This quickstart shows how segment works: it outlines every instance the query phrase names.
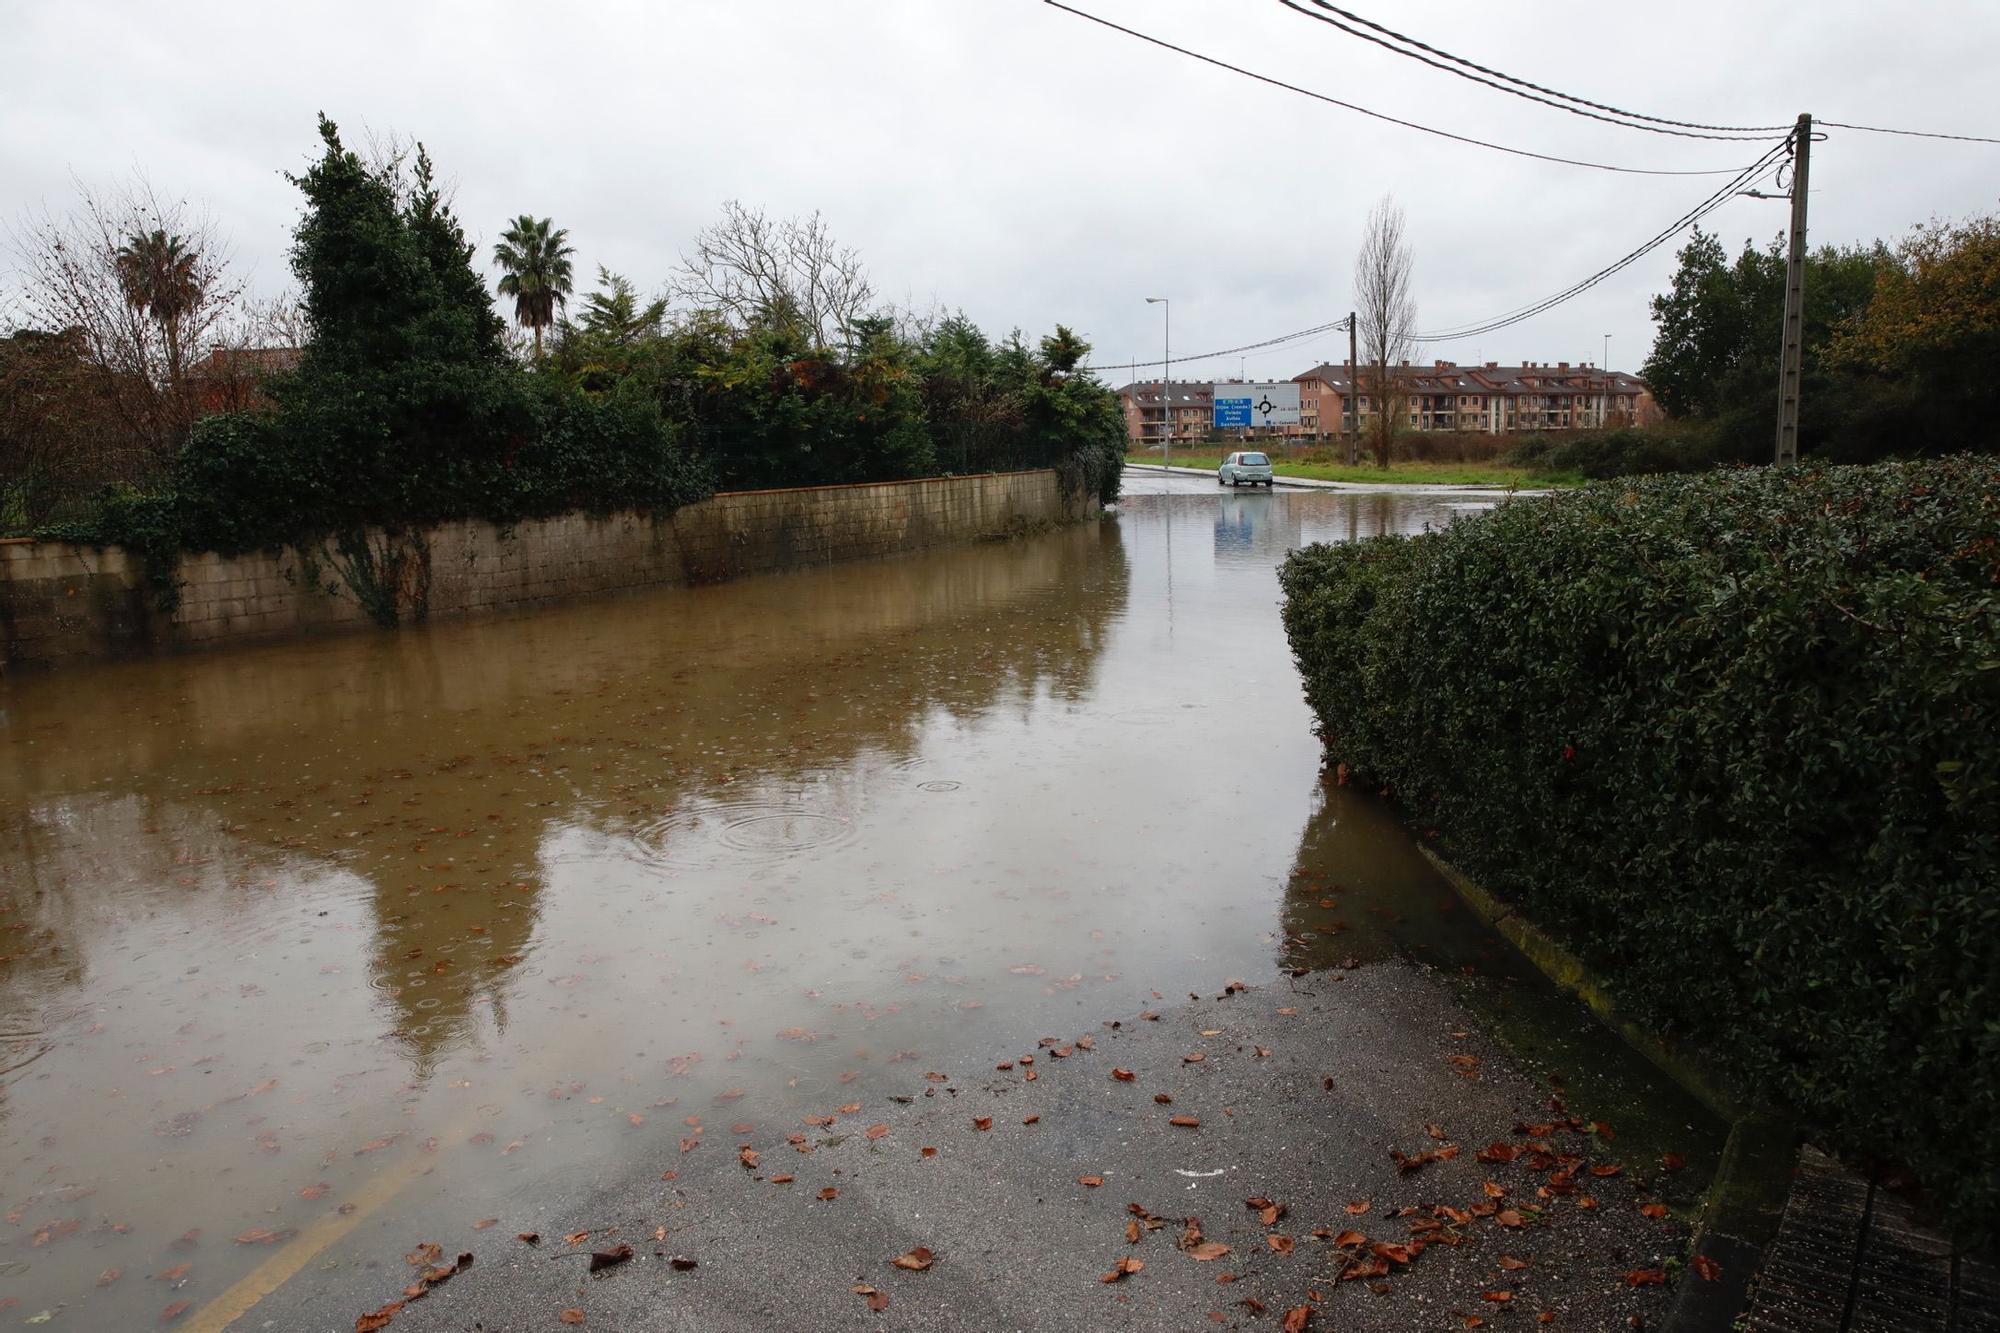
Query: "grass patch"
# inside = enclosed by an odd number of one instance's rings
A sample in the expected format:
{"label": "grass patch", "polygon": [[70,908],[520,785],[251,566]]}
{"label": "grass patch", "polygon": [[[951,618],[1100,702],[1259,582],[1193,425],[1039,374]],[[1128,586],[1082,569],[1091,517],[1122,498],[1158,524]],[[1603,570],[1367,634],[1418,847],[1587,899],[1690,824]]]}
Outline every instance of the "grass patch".
{"label": "grass patch", "polygon": [[[1535,472],[1529,468],[1498,463],[1458,463],[1409,460],[1395,463],[1387,470],[1370,464],[1351,467],[1343,463],[1309,458],[1289,460],[1274,452],[1270,454],[1276,476],[1316,480],[1380,484],[1412,484],[1514,486],[1537,488],[1582,485],[1583,478],[1572,474]],[[1213,471],[1230,450],[1173,450],[1172,464]],[[1127,453],[1126,463],[1158,465],[1160,457],[1157,451]]]}

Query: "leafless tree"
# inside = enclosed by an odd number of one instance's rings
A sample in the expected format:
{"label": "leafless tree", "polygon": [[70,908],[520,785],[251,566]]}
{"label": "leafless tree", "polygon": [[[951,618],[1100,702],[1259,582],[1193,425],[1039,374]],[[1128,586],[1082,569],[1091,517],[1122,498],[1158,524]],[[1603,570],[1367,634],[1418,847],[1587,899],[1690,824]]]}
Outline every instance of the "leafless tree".
{"label": "leafless tree", "polygon": [[732,199],[724,204],[722,220],[697,234],[693,256],[685,256],[671,283],[673,294],[700,309],[717,311],[739,329],[759,325],[790,325],[821,347],[839,347],[852,325],[870,312],[876,297],[856,250],[837,244],[820,214],[777,221]]}
{"label": "leafless tree", "polygon": [[131,443],[162,461],[177,449],[203,407],[198,385],[203,357],[240,321],[244,283],[230,271],[226,249],[213,223],[181,202],[164,200],[141,179],[115,192],[96,192],[80,186],[78,207],[67,216],[31,215],[13,230],[20,294],[16,316],[24,326],[73,337],[93,392]]}
{"label": "leafless tree", "polygon": [[[1370,396],[1373,413],[1369,428],[1378,467],[1390,466],[1392,442],[1409,400],[1406,379],[1397,373],[1414,346],[1416,307],[1410,292],[1414,262],[1405,239],[1405,218],[1402,209],[1386,194],[1370,213],[1363,245],[1356,261],[1354,279],[1359,348],[1363,366],[1358,368],[1359,389]],[[1358,440],[1350,440],[1350,464],[1358,463]]]}

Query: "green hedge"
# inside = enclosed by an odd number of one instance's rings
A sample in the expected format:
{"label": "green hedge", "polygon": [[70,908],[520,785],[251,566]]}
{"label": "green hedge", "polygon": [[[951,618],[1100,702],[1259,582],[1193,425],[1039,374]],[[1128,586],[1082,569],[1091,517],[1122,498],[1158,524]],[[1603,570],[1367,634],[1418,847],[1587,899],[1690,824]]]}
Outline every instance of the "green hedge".
{"label": "green hedge", "polygon": [[1926,463],[1652,478],[1509,504],[1428,535],[1301,550],[1284,567],[1285,623],[1329,757],[1393,788],[1408,817],[1458,864],[1573,948],[1611,981],[1622,1005],[1695,1046],[1750,1090],[1794,1111],[1808,1128],[1851,1157],[1907,1163],[1963,1230],[1991,1232],[2000,1202],[2000,632],[2000,460],[1960,457]]}

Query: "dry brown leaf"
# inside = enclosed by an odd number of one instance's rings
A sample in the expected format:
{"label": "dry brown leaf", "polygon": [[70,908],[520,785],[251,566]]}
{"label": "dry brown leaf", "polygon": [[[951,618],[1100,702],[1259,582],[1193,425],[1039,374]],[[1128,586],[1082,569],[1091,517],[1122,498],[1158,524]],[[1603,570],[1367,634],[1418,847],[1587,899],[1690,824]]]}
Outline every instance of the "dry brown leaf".
{"label": "dry brown leaf", "polygon": [[1522,1270],[1529,1266],[1527,1262],[1512,1256],[1503,1254],[1498,1261],[1502,1268],[1511,1271]]}
{"label": "dry brown leaf", "polygon": [[1136,1073],[1132,1070],[1120,1068],[1115,1068],[1111,1071],[1111,1075],[1114,1080],[1127,1082],[1136,1081]]}
{"label": "dry brown leaf", "polygon": [[1193,1260],[1204,1262],[1217,1259],[1231,1252],[1231,1246],[1222,1243],[1205,1241],[1188,1247],[1186,1251]]}
{"label": "dry brown leaf", "polygon": [[517,1239],[530,1245],[538,1245],[540,1241],[539,1233],[530,1231],[528,1232],[517,1233]]}
{"label": "dry brown leaf", "polygon": [[1666,1272],[1662,1269],[1641,1269],[1628,1272],[1623,1275],[1626,1284],[1633,1287],[1652,1285],[1663,1285],[1666,1281]]}
{"label": "dry brown leaf", "polygon": [[979,1131],[986,1131],[991,1129],[993,1121],[992,1117],[975,1117],[972,1122],[975,1129]]}
{"label": "dry brown leaf", "polygon": [[919,1246],[892,1260],[892,1265],[911,1271],[923,1271],[932,1266],[936,1256],[928,1248]]}
{"label": "dry brown leaf", "polygon": [[1367,1213],[1372,1208],[1372,1200],[1365,1199],[1345,1204],[1345,1211],[1351,1215],[1361,1215]]}
{"label": "dry brown leaf", "polygon": [[1705,1281],[1715,1282],[1721,1278],[1723,1271],[1722,1266],[1707,1255],[1697,1255],[1693,1261],[1693,1266],[1698,1275]]}
{"label": "dry brown leaf", "polygon": [[1496,1290],[1482,1293],[1482,1299],[1490,1302],[1499,1303],[1511,1302],[1514,1294],[1511,1290]]}
{"label": "dry brown leaf", "polygon": [[582,1325],[585,1321],[585,1313],[579,1308],[572,1307],[562,1310],[558,1316],[561,1322],[567,1325]]}
{"label": "dry brown leaf", "polygon": [[1170,1117],[1169,1124],[1176,1127],[1193,1128],[1199,1127],[1201,1122],[1197,1117],[1183,1114],[1178,1114]]}
{"label": "dry brown leaf", "polygon": [[1144,1262],[1135,1257],[1125,1256],[1116,1261],[1112,1269],[1100,1277],[1100,1282],[1109,1284],[1118,1281],[1126,1276],[1144,1270]]}
{"label": "dry brown leaf", "polygon": [[1302,1305],[1291,1309],[1285,1314],[1282,1325],[1283,1333],[1305,1333],[1312,1315],[1311,1307]]}
{"label": "dry brown leaf", "polygon": [[1281,1234],[1271,1234],[1266,1237],[1270,1249],[1274,1252],[1281,1255],[1288,1255],[1294,1252],[1295,1243],[1290,1236]]}
{"label": "dry brown leaf", "polygon": [[822,1201],[830,1201],[836,1198],[838,1194],[838,1190],[833,1187],[824,1187],[818,1193],[817,1197]]}
{"label": "dry brown leaf", "polygon": [[1658,1220],[1666,1218],[1670,1212],[1666,1204],[1655,1202],[1640,1205],[1640,1212],[1649,1219]]}
{"label": "dry brown leaf", "polygon": [[1077,1178],[1079,1183],[1088,1188],[1096,1188],[1104,1185],[1104,1177],[1095,1175],[1085,1175]]}
{"label": "dry brown leaf", "polygon": [[865,1137],[870,1140],[878,1140],[888,1135],[891,1131],[887,1124],[876,1124],[868,1128],[865,1132]]}
{"label": "dry brown leaf", "polygon": [[607,1251],[593,1252],[590,1257],[587,1270],[592,1273],[629,1261],[633,1256],[633,1247],[628,1244],[620,1244]]}

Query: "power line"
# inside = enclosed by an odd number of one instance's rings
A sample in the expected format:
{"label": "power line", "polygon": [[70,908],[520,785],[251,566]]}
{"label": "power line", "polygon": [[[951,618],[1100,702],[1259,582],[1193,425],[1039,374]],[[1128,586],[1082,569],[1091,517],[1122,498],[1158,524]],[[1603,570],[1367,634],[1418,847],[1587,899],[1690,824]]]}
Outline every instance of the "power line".
{"label": "power line", "polygon": [[[1479,64],[1393,30],[1325,0],[1310,0],[1328,14],[1314,13],[1293,0],[1279,0],[1286,7],[1302,15],[1436,69],[1533,102],[1627,128],[1691,138],[1732,140],[1764,137],[1789,130],[1791,126],[1737,127],[1680,121],[1636,113],[1561,92]],[[1358,31],[1341,18],[1373,31]]]}
{"label": "power line", "polygon": [[1434,128],[1376,111],[1205,55],[1054,0],[1044,0],[1045,4],[1112,30],[1175,53],[1263,83],[1382,121],[1453,141],[1516,156],[1565,165],[1619,173],[1661,176],[1714,176],[1735,174],[1729,170],[1670,170],[1617,166],[1545,154],[1511,147]]}
{"label": "power line", "polygon": [[[1625,127],[1661,133],[1684,131],[1715,131],[1707,134],[1689,133],[1682,137],[1740,139],[1787,131],[1791,126],[1742,127],[1715,125],[1662,118],[1629,111],[1562,92],[1471,61],[1377,23],[1326,0],[1309,0],[1326,14],[1306,10],[1295,0],[1279,0],[1285,7],[1329,26],[1440,70],[1528,100]],[[1993,144],[2000,143],[1996,137],[1903,129],[1818,120],[1817,125],[1872,133]],[[1338,19],[1345,19],[1372,32],[1359,32]],[[1578,108],[1588,108],[1608,115],[1596,115]],[[1514,87],[1500,86],[1494,78]]]}
{"label": "power line", "polygon": [[[1345,329],[1348,320],[1344,319],[1283,335],[1259,342],[1200,354],[1190,354],[1172,358],[1178,362],[1195,362],[1266,349],[1335,331]],[[1162,360],[1127,360],[1083,366],[1079,370],[1104,371],[1164,365]]]}
{"label": "power line", "polygon": [[1779,159],[1790,151],[1790,136],[1783,143],[1774,146],[1741,171],[1733,180],[1690,209],[1637,248],[1588,277],[1546,298],[1489,320],[1435,333],[1416,335],[1410,340],[1417,343],[1447,342],[1487,334],[1531,318],[1565,302],[1644,257],[1717,208],[1778,165]]}
{"label": "power line", "polygon": [[1869,126],[1815,119],[1815,127],[1838,128],[1880,134],[1993,144],[2000,143],[2000,138]]}

